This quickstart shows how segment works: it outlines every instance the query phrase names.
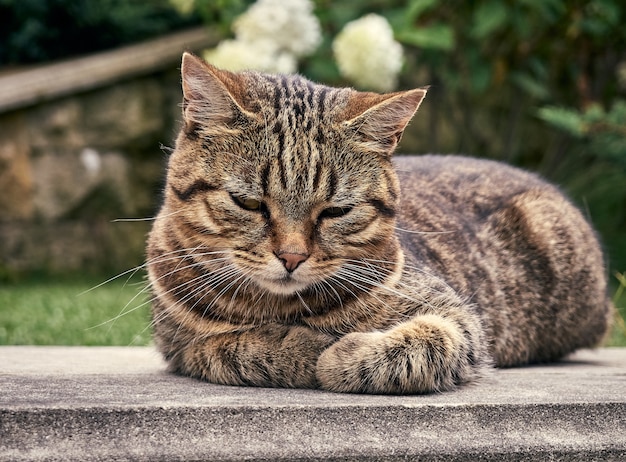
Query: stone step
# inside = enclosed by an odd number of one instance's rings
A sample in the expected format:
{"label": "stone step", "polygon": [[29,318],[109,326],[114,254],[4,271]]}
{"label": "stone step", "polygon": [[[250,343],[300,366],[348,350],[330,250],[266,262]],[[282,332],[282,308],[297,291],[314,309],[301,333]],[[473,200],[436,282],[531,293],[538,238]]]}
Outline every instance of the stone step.
{"label": "stone step", "polygon": [[209,460],[213,461],[270,460],[398,461],[403,460],[438,461],[555,460],[580,461],[603,460],[626,461],[626,349],[612,348],[580,352],[562,363],[496,371],[479,383],[450,392],[423,396],[342,395],[315,390],[266,389],[219,386],[168,374],[158,354],[151,347],[0,347],[0,461],[78,460],[83,461],[116,460]]}

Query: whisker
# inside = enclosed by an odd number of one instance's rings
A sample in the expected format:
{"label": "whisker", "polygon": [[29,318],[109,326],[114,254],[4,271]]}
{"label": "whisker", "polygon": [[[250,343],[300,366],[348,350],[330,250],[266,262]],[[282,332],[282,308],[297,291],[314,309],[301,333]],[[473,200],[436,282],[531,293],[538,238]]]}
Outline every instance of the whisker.
{"label": "whisker", "polygon": [[[200,286],[189,292],[185,296],[179,300],[177,300],[179,304],[184,304],[193,297],[197,296],[199,293],[204,292],[187,310],[187,315],[190,315],[195,308],[206,296],[213,288],[231,277],[235,270],[228,265],[226,265],[211,273],[202,275],[175,287],[169,290],[168,292],[180,290],[183,287],[196,282],[209,276]],[[202,314],[203,317],[213,305],[219,296],[218,294],[205,308]],[[181,324],[174,336],[175,339],[182,327]],[[213,277],[217,274],[217,278]]]}
{"label": "whisker", "polygon": [[[354,281],[352,273],[341,273],[338,271],[335,277],[352,285],[358,289],[364,292],[369,292],[368,295],[374,298],[378,301],[384,306],[391,308],[388,303],[381,299],[373,292],[369,288]],[[369,284],[374,286],[374,284]],[[364,283],[367,284],[367,282]]]}
{"label": "whisker", "polygon": [[[394,289],[382,283],[378,280],[366,277],[370,275],[360,267],[355,265],[346,264],[345,266],[353,271],[357,272],[357,274],[350,274],[350,276],[354,276],[356,280],[357,280],[365,284],[371,285],[377,288],[382,289],[401,298],[417,303],[419,302],[412,297],[404,293]],[[423,302],[428,302],[425,298],[421,297]]]}
{"label": "whisker", "polygon": [[[160,255],[137,267],[130,269],[111,278],[79,294],[81,295],[96,289],[114,280],[126,275],[130,274],[127,282],[139,271],[145,268],[148,264],[165,262],[173,260],[180,259],[182,263],[185,259],[193,257],[207,256],[227,253],[222,251],[203,252],[199,253],[196,251],[200,248],[199,246],[193,249],[181,249],[173,251]],[[109,331],[118,319],[152,302],[153,298],[131,309],[128,309],[135,300],[149,291],[152,285],[149,282],[128,301],[116,316],[94,326],[87,328],[92,329],[109,324]],[[191,268],[199,265],[203,265],[207,262],[197,262],[190,265],[180,267],[180,263],[174,270],[168,272],[157,278],[155,282],[172,275],[178,271]],[[225,260],[227,258],[214,258],[209,262],[215,262]],[[175,254],[185,252],[183,256]],[[170,292],[169,289],[165,294]]]}
{"label": "whisker", "polygon": [[[373,320],[379,312],[375,313],[367,303],[362,298],[356,297],[355,300],[362,309],[361,314]],[[346,287],[341,281],[345,281],[362,291],[367,291],[368,288],[358,283],[351,280],[350,277],[346,277],[341,275],[336,275],[332,277],[333,282]],[[402,317],[406,317],[406,314],[397,311],[384,300],[379,297],[373,292],[369,290],[369,296],[373,297],[377,301],[383,306],[387,308],[390,313],[394,313]],[[342,333],[349,333],[352,329],[352,325],[346,324],[347,330]],[[389,316],[385,319],[388,321],[393,321],[398,319]]]}
{"label": "whisker", "polygon": [[297,297],[304,307],[308,313],[312,315],[313,313],[313,312],[308,305],[304,300],[301,295],[299,291],[294,292],[296,293]]}
{"label": "whisker", "polygon": [[[105,285],[117,279],[130,274],[128,280],[132,279],[133,276],[142,269],[146,269],[149,264],[165,262],[180,257],[162,258],[177,253],[188,252],[197,250],[195,249],[180,249],[165,253],[151,259],[140,265],[122,272],[84,291],[76,295],[81,296]],[[214,251],[212,252],[206,252],[198,254],[194,254],[194,256],[206,256],[223,253],[227,253],[224,251]],[[181,257],[185,259],[185,256]]]}
{"label": "whisker", "polygon": [[131,222],[140,222],[153,221],[157,219],[157,217],[146,217],[144,218],[119,218],[111,220],[110,223]]}
{"label": "whisker", "polygon": [[[110,329],[111,329],[113,324],[119,319],[125,315],[137,309],[145,304],[145,303],[138,306],[130,310],[126,310],[138,297],[146,293],[150,288],[152,284],[146,284],[146,286],[131,298],[116,316],[93,327],[92,328],[100,327],[107,324],[111,324]],[[173,273],[199,265],[199,263],[195,263],[181,268],[177,267],[176,269],[165,274],[156,280],[171,276]],[[169,290],[165,292],[166,295],[177,288]],[[193,279],[190,283],[194,283]]]}
{"label": "whisker", "polygon": [[139,271],[143,268],[143,265],[137,267],[129,269],[102,282],[96,285],[77,294],[77,297],[82,296],[107,284],[126,275],[130,274],[128,281]]}
{"label": "whisker", "polygon": [[[458,292],[450,286],[443,278],[428,271],[421,267],[404,264],[403,269],[403,273],[410,274],[410,271],[413,271],[421,273],[435,280],[445,287],[451,291]],[[395,264],[395,262],[385,261],[383,260],[365,259],[367,261],[384,264]],[[430,287],[431,289],[440,293],[444,293],[443,291]],[[401,284],[406,287],[411,287],[402,282]]]}
{"label": "whisker", "polygon": [[398,231],[412,234],[429,235],[433,235],[448,234],[457,233],[458,231],[459,230],[441,231],[421,231],[404,229],[397,226],[393,228]]}
{"label": "whisker", "polygon": [[[319,285],[321,288],[323,290],[330,295],[332,295],[326,288],[326,287],[330,288],[333,292],[335,297],[339,303],[340,304],[340,308],[343,308],[343,300],[342,300],[340,295],[330,282],[326,280],[321,280]],[[316,286],[318,285],[316,282]]]}
{"label": "whisker", "polygon": [[153,221],[160,217],[165,218],[173,216],[182,212],[184,210],[180,209],[173,212],[166,214],[162,215],[160,214],[156,216],[152,217],[140,218],[120,218],[114,219],[110,221],[111,223],[124,222],[136,222]]}

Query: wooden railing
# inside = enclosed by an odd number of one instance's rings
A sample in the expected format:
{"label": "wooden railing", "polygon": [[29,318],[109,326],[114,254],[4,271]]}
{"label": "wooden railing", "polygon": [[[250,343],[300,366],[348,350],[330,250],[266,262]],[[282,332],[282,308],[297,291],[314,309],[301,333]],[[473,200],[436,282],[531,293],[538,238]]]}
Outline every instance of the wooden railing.
{"label": "wooden railing", "polygon": [[0,113],[50,100],[77,92],[89,90],[121,80],[151,73],[169,67],[180,59],[183,51],[196,51],[210,46],[217,41],[217,37],[205,28],[195,28],[138,44],[67,61],[39,66],[31,69],[14,72],[0,77]]}

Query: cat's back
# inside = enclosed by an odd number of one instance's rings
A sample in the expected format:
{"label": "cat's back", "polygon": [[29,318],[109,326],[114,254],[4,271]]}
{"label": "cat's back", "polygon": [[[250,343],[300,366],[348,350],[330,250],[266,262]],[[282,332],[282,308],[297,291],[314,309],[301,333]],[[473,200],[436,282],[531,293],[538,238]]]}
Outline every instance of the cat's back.
{"label": "cat's back", "polygon": [[400,233],[400,241],[411,247],[420,247],[434,239],[450,246],[454,253],[465,253],[466,248],[478,245],[482,247],[505,246],[510,250],[514,240],[516,246],[524,242],[528,249],[520,249],[520,252],[542,249],[549,253],[558,253],[560,249],[552,249],[556,238],[568,243],[568,247],[590,249],[601,265],[601,253],[595,232],[584,216],[558,188],[532,173],[500,162],[453,155],[424,155],[420,156],[397,156],[394,162],[401,186],[401,201],[398,219],[399,228],[410,233]]}
{"label": "cat's back", "polygon": [[[581,212],[555,187],[533,174],[498,162],[455,156],[397,156],[395,164],[401,184],[402,198],[397,233],[410,265],[421,268],[444,279],[459,292],[470,297],[483,315],[489,337],[496,339],[492,347],[496,364],[503,366],[532,361],[553,360],[574,349],[594,345],[602,338],[611,317],[611,304],[607,297],[603,256],[594,230]],[[548,348],[540,339],[558,336],[563,339]],[[554,325],[561,326],[559,333],[552,330]],[[580,326],[585,326],[583,333],[579,332]]]}
{"label": "cat's back", "polygon": [[446,202],[450,207],[462,209],[466,213],[474,212],[484,214],[500,206],[510,198],[530,189],[541,189],[560,195],[556,189],[532,173],[495,161],[452,155],[422,155],[418,156],[398,156],[393,160],[401,184],[404,207],[422,206],[427,202]]}

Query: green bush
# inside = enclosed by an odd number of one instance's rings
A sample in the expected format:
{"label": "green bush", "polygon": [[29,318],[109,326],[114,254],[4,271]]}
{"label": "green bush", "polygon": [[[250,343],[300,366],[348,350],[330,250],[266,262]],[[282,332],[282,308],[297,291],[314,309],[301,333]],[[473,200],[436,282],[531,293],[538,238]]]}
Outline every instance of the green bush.
{"label": "green bush", "polygon": [[0,65],[30,63],[54,60],[102,50],[147,39],[179,28],[201,23],[198,15],[183,16],[166,0],[132,1],[124,0],[0,0]]}

